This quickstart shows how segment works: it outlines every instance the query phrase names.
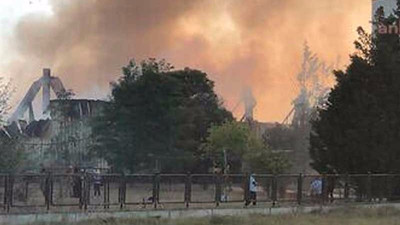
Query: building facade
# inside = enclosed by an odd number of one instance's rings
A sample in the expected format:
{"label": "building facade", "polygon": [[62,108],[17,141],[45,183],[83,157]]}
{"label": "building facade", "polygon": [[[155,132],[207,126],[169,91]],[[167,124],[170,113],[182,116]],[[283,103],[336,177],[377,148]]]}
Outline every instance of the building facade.
{"label": "building facade", "polygon": [[29,123],[25,121],[14,122],[5,128],[7,135],[14,138],[17,137],[20,142],[28,154],[30,165],[28,169],[32,169],[42,167],[67,167],[71,166],[88,167],[107,167],[107,163],[102,159],[91,155],[91,149],[93,143],[91,123],[93,119],[102,112],[107,102],[97,100],[77,99],[71,99],[59,100],[51,100],[49,106],[50,118],[45,120],[36,120]]}

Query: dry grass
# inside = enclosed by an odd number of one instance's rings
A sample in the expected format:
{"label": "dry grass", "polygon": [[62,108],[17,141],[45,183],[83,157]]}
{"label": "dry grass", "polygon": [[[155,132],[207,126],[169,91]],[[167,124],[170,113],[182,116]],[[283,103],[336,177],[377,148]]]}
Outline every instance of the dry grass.
{"label": "dry grass", "polygon": [[[218,225],[376,225],[380,224],[391,225],[400,224],[400,211],[396,209],[392,208],[363,209],[355,208],[347,208],[333,211],[326,213],[315,212],[308,214],[301,214],[279,215],[275,216],[253,215],[238,217],[233,217],[229,216],[205,218],[185,219],[170,220],[153,218],[151,219],[140,219],[118,220],[114,219],[100,220],[96,220],[81,222],[75,224],[82,225],[137,225]],[[65,223],[50,223],[49,225],[70,225]],[[36,225],[45,225],[43,224],[33,224]]]}

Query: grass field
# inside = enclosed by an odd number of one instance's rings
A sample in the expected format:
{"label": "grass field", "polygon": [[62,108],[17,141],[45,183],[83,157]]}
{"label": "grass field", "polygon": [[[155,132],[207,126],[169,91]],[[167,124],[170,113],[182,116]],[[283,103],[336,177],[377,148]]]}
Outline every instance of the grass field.
{"label": "grass field", "polygon": [[[171,220],[152,218],[154,219],[139,219],[119,220],[111,219],[86,221],[74,224],[81,225],[164,225],[383,225],[394,225],[400,224],[400,210],[392,208],[362,209],[355,208],[348,208],[344,209],[340,209],[325,213],[315,212],[308,214],[296,214],[271,216],[257,215],[252,215],[237,217],[228,216],[224,217],[199,218]],[[46,223],[46,225],[71,225],[66,223]],[[36,223],[31,225],[45,225]]]}

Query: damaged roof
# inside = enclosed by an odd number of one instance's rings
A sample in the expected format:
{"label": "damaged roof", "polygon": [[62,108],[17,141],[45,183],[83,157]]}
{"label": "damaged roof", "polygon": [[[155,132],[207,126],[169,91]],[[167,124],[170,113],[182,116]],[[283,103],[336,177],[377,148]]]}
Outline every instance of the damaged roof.
{"label": "damaged roof", "polygon": [[10,138],[21,137],[42,138],[46,137],[51,131],[51,120],[47,119],[48,120],[44,120],[34,121],[25,126],[24,125],[25,121],[20,121],[19,123],[15,122],[11,123],[10,125],[4,126],[0,128],[0,137],[6,137]]}

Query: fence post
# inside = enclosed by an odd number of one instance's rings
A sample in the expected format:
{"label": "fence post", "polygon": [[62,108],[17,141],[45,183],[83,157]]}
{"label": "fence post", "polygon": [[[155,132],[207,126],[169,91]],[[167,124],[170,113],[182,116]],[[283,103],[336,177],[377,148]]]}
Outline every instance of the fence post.
{"label": "fence post", "polygon": [[301,172],[298,177],[297,184],[297,201],[300,206],[302,202],[302,196],[303,192],[302,194],[303,190],[302,192],[303,186],[302,188],[303,184],[303,175]]}
{"label": "fence post", "polygon": [[371,172],[368,172],[367,179],[367,201],[371,202],[372,200],[372,179]]}
{"label": "fence post", "polygon": [[396,177],[394,174],[393,176],[388,174],[385,177],[386,188],[385,191],[385,197],[389,200],[393,199],[392,198],[392,194],[393,186],[392,184]]}
{"label": "fence post", "polygon": [[220,205],[222,192],[221,182],[221,178],[222,174],[218,174],[220,173],[216,174],[215,173],[214,179],[215,177],[215,201],[217,208]]}
{"label": "fence post", "polygon": [[84,206],[84,210],[86,211],[88,206],[89,203],[90,205],[89,199],[90,201],[90,185],[85,171],[85,175],[84,173],[83,178],[80,174],[79,176],[81,189],[81,197],[83,201]]}
{"label": "fence post", "polygon": [[344,192],[344,197],[346,202],[348,202],[349,198],[349,174],[346,174],[345,177]]}
{"label": "fence post", "polygon": [[159,193],[160,189],[159,191],[160,185],[160,173],[158,172],[154,175],[153,184],[153,191],[152,196],[153,200],[154,208],[157,208],[157,206],[159,199]]}
{"label": "fence post", "polygon": [[273,203],[272,201],[273,206],[275,206],[277,202],[277,199],[278,195],[277,197],[278,185],[278,179],[276,174],[275,173],[273,177],[272,188],[272,199]]}
{"label": "fence post", "polygon": [[121,176],[119,192],[119,198],[120,208],[121,210],[124,206],[126,197],[126,178],[124,173],[122,173]]}
{"label": "fence post", "polygon": [[[79,209],[83,209],[84,205],[84,192],[82,190],[82,185],[81,183],[81,188],[79,196]],[[73,184],[75,187],[76,183],[75,185],[76,174],[74,174],[75,175],[72,175]],[[74,197],[76,197],[74,192],[73,190],[74,195],[73,193]],[[80,180],[80,177],[79,178]]]}
{"label": "fence post", "polygon": [[[108,177],[104,177],[103,180],[103,208],[106,209],[107,209],[107,187],[108,181],[109,183]],[[90,185],[89,186],[90,188]]]}
{"label": "fence post", "polygon": [[50,205],[53,206],[54,204],[53,200],[54,188],[54,181],[53,177],[54,178],[52,173],[49,174],[50,190],[50,197],[49,195]]}
{"label": "fence post", "polygon": [[327,198],[328,194],[327,189],[327,175],[325,174],[323,174],[322,181],[322,192],[321,201],[322,199],[321,203],[324,204],[326,203]]}
{"label": "fence post", "polygon": [[4,192],[3,201],[3,205],[5,212],[7,209],[7,194],[8,190],[7,188],[8,182],[7,175],[5,175],[4,178]]}
{"label": "fence post", "polygon": [[51,174],[49,171],[47,174],[46,172],[45,179],[45,198],[46,210],[49,211],[50,207],[50,199],[51,189],[50,178]]}
{"label": "fence post", "polygon": [[250,175],[247,171],[244,176],[243,183],[244,194],[243,199],[246,205],[249,200],[250,198],[250,192],[249,188],[250,182]]}
{"label": "fence post", "polygon": [[14,178],[15,180],[14,174],[10,174],[9,177],[9,200],[8,204],[10,209],[13,205],[14,199],[13,200],[14,190]]}
{"label": "fence post", "polygon": [[5,179],[4,196],[4,209],[8,214],[10,206],[9,204],[10,194],[9,187],[10,189],[9,176],[8,174],[6,175],[5,175],[4,179]]}
{"label": "fence post", "polygon": [[112,179],[108,179],[107,186],[107,209],[111,208],[110,207],[110,180]]}
{"label": "fence post", "polygon": [[187,172],[185,186],[185,202],[186,208],[189,208],[189,205],[191,201],[191,173],[189,172]]}
{"label": "fence post", "polygon": [[24,198],[28,199],[29,189],[29,179],[25,180],[25,187],[24,194]]}

